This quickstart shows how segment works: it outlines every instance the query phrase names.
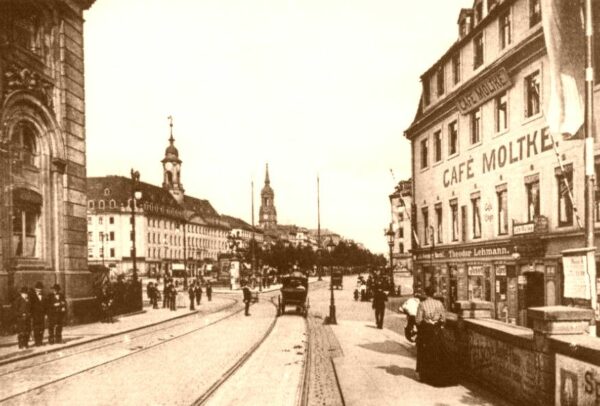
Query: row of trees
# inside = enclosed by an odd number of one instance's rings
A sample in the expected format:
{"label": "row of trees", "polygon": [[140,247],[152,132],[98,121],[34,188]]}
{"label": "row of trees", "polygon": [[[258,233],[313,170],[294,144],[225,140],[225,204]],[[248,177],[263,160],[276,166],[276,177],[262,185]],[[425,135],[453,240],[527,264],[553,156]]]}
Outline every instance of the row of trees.
{"label": "row of trees", "polygon": [[[297,247],[279,242],[269,248],[265,249],[254,241],[254,251],[255,259],[258,264],[266,265],[276,268],[282,272],[287,272],[296,265],[302,270],[313,269],[318,264],[319,260],[318,253],[309,247]],[[340,241],[330,254],[324,247],[321,252],[321,265],[326,266],[355,267],[376,267],[385,266],[386,260],[382,254],[377,255],[372,253],[368,250],[358,247],[355,243],[351,243]],[[252,259],[252,249],[250,248],[244,252],[244,260],[249,263]]]}

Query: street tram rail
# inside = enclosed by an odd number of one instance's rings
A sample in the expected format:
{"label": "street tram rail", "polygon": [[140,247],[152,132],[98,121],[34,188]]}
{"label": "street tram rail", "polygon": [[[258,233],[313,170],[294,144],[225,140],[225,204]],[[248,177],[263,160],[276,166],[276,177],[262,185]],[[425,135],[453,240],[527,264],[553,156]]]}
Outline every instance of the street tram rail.
{"label": "street tram rail", "polygon": [[[226,320],[243,311],[245,307],[240,308],[219,318],[201,326],[172,337],[166,338],[160,341],[142,348],[137,351],[122,355],[92,366],[44,383],[1,399],[0,402],[5,402],[10,400],[69,379],[106,365],[113,363],[128,357],[133,356],[189,335]],[[123,340],[119,340],[72,353],[35,364],[13,369],[4,373],[0,374],[0,378],[42,365],[60,361],[70,357],[83,354],[104,348],[121,344]],[[170,329],[185,324],[189,324],[189,318],[183,317],[188,320],[180,322],[159,328],[150,328],[151,331],[145,331],[141,330],[141,334],[136,334],[131,340],[138,339],[145,336]],[[210,314],[227,311],[241,302],[237,299],[232,299],[233,302]],[[191,317],[199,313],[193,313],[188,316]],[[106,339],[114,339],[115,335]]]}
{"label": "street tram rail", "polygon": [[[205,405],[221,386],[238,371],[261,346],[272,332],[277,322],[278,317],[274,317],[265,334],[230,368],[206,391],[192,403],[192,406],[198,406]],[[309,335],[307,334],[305,357],[300,384],[297,389],[296,406],[304,406],[308,405],[308,375],[310,370],[308,364],[310,360],[309,354],[310,344],[308,340]],[[278,304],[275,302],[276,296],[272,296],[270,301],[278,310]],[[305,329],[308,330],[308,321],[304,318]]]}

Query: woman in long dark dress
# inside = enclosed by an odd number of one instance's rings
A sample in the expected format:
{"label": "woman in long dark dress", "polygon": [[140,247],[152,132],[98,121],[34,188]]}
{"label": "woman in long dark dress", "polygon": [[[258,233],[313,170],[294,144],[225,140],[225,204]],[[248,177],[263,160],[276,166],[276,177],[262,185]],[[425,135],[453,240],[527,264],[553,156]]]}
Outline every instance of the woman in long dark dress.
{"label": "woman in long dark dress", "polygon": [[417,310],[416,321],[418,327],[417,342],[417,372],[421,381],[427,383],[437,386],[452,385],[455,381],[455,373],[444,345],[443,332],[443,328],[445,321],[445,309],[443,304],[439,301],[433,298],[435,290],[431,285],[425,289],[426,299],[420,302]]}

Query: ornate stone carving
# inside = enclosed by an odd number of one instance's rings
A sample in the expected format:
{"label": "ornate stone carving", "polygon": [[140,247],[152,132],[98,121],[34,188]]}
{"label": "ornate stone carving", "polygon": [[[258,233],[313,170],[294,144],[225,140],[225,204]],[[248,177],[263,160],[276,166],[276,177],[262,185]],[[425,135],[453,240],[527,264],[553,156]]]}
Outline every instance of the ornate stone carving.
{"label": "ornate stone carving", "polygon": [[36,95],[41,101],[49,107],[52,108],[52,85],[39,74],[27,68],[23,68],[13,64],[4,72],[5,92],[4,97],[15,91],[24,90],[29,91]]}

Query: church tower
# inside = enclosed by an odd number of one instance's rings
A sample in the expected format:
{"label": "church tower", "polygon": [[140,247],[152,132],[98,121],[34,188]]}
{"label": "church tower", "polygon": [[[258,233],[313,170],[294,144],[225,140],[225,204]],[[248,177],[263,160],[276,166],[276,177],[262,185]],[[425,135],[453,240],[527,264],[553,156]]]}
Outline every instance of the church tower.
{"label": "church tower", "polygon": [[266,164],[265,184],[261,192],[261,205],[259,211],[259,224],[262,228],[267,229],[277,225],[277,214],[276,209],[274,203],[274,192],[270,185],[269,173],[268,168],[268,164]]}
{"label": "church tower", "polygon": [[180,205],[183,201],[185,191],[181,182],[181,164],[182,162],[179,158],[178,149],[174,146],[173,127],[172,115],[168,117],[170,124],[170,132],[169,145],[166,149],[164,159],[162,160],[164,177],[163,180],[163,188],[167,189],[173,196]]}

